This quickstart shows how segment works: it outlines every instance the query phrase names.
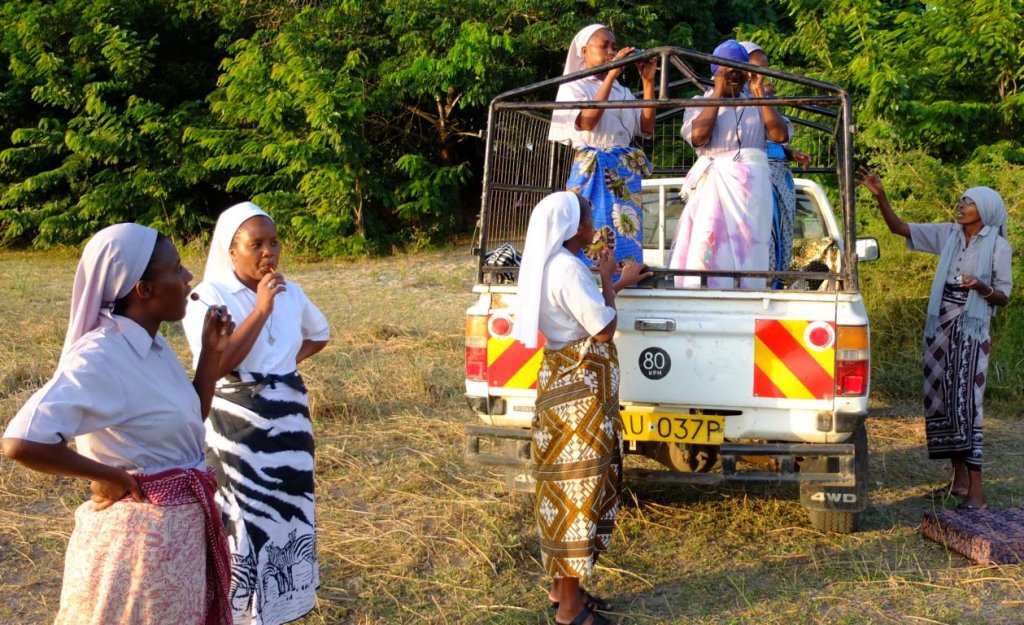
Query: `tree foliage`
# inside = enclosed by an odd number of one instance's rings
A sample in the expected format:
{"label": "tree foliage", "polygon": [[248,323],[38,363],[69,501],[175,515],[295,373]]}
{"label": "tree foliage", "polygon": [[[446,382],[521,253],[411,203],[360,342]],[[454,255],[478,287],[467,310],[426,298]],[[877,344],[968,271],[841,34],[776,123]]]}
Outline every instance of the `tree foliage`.
{"label": "tree foliage", "polygon": [[598,20],[614,28],[621,45],[679,45],[708,51],[726,36],[754,37],[778,65],[844,85],[855,95],[859,157],[895,166],[912,153],[925,155],[953,177],[994,178],[996,168],[1024,162],[1021,142],[1024,29],[1021,0],[952,1],[798,0],[752,1],[643,0],[626,4],[594,0],[287,0],[53,0],[47,3],[7,0],[0,9],[0,241],[7,244],[75,243],[111,221],[138,220],[179,236],[202,234],[223,207],[250,198],[273,213],[288,240],[323,254],[363,254],[408,244],[428,244],[473,226],[482,162],[481,134],[489,100],[502,91],[560,73],[570,37],[584,24]]}

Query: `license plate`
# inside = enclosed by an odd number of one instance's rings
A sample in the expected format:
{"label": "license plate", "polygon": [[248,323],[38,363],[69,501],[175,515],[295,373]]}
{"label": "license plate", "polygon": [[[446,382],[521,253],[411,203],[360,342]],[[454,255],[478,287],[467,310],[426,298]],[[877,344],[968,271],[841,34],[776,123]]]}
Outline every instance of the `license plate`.
{"label": "license plate", "polygon": [[643,410],[629,409],[620,412],[623,424],[623,436],[624,440],[645,441],[659,441],[677,443],[690,443],[720,445],[724,442],[724,417],[715,415],[666,413],[653,410]]}

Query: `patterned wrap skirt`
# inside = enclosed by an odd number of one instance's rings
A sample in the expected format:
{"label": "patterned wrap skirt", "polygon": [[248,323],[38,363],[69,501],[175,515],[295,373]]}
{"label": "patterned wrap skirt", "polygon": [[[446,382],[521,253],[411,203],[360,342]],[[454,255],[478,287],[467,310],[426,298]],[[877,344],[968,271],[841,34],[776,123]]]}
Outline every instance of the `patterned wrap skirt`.
{"label": "patterned wrap skirt", "polygon": [[532,456],[535,464],[536,493],[535,512],[540,534],[542,561],[547,575],[553,578],[583,578],[591,575],[598,555],[609,548],[619,503],[622,445],[618,398],[619,370],[615,344],[598,342],[588,338],[573,343],[558,351],[545,352],[538,379],[538,393],[533,424]]}
{"label": "patterned wrap skirt", "polygon": [[964,310],[969,290],[946,284],[943,292],[938,327],[934,336],[925,338],[924,357],[924,409],[929,459],[962,459],[971,470],[980,470],[982,463],[983,433],[983,403],[990,349],[990,340],[986,326],[983,340],[972,338],[964,331]]}
{"label": "patterned wrap skirt", "polygon": [[282,376],[244,373],[228,377],[234,382],[218,388],[206,426],[208,462],[217,473],[217,501],[223,516],[231,553],[231,604],[235,625],[280,625],[300,618],[315,608],[317,588],[320,584],[314,503],[314,444],[306,390],[301,376],[296,372]]}
{"label": "patterned wrap skirt", "polygon": [[600,148],[587,147],[578,150],[565,188],[587,198],[591,203],[597,246],[581,251],[580,258],[590,266],[594,266],[601,250],[606,247],[611,248],[617,262],[643,262],[643,221],[641,195],[642,176],[650,174],[650,164],[642,149],[631,147]]}
{"label": "patterned wrap skirt", "polygon": [[[789,164],[786,160],[782,146],[769,141],[767,150],[772,189],[773,205],[772,234],[770,248],[770,262],[769,269],[773,271],[785,271],[789,269],[792,260],[793,230],[796,208],[796,196],[795,185]],[[780,289],[784,287],[783,279],[777,278],[772,281],[772,289]]]}
{"label": "patterned wrap skirt", "polygon": [[[772,226],[772,194],[768,162],[764,149],[744,148],[738,151],[716,156],[702,155],[687,174],[683,187],[688,190],[688,199],[678,222],[668,265],[674,269],[726,271],[767,271],[770,266],[770,242]],[[701,288],[700,276],[676,276],[675,283],[676,288]],[[732,289],[734,284],[732,278],[712,277],[707,280],[708,287],[714,289]],[[764,278],[741,278],[740,289],[764,289],[766,285]]]}
{"label": "patterned wrap skirt", "polygon": [[79,506],[75,514],[75,525],[67,550],[60,608],[55,625],[164,625],[170,623],[185,625],[229,625],[228,592],[230,578],[228,548],[213,499],[215,483],[212,474],[195,470],[174,469],[156,474],[136,476],[147,501],[143,504],[127,498],[99,512],[91,499]]}

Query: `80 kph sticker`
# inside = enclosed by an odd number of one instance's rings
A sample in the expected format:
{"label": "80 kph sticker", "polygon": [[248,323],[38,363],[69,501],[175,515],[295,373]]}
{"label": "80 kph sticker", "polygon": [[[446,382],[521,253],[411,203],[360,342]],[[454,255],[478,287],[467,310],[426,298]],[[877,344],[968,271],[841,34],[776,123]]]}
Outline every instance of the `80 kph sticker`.
{"label": "80 kph sticker", "polygon": [[654,347],[643,350],[640,354],[638,364],[642,374],[649,379],[656,380],[664,378],[669,372],[671,368],[671,360],[668,353],[664,349]]}

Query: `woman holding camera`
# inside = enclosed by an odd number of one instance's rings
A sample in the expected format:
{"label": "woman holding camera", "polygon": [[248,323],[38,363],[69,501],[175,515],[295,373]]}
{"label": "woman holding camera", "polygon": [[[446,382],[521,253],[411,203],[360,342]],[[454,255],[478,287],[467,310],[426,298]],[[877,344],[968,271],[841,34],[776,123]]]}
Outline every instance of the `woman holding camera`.
{"label": "woman holding camera", "polygon": [[[772,222],[772,192],[766,148],[768,140],[784,144],[789,138],[788,122],[774,107],[766,103],[758,106],[721,106],[691,107],[686,109],[681,134],[694,148],[699,157],[687,176],[683,190],[689,197],[677,227],[669,266],[674,269],[768,271]],[[749,81],[749,95],[762,99],[766,94],[763,75],[712,64],[713,87],[697,98],[724,99],[746,97]],[[745,49],[734,40],[727,40],[714,50],[713,55],[745,63],[750,59]],[[739,282],[742,288],[765,288],[765,279],[744,278]],[[707,285],[713,288],[731,288],[732,278],[710,278]],[[699,277],[676,277],[676,286],[699,287]]]}
{"label": "woman holding camera", "polygon": [[[593,207],[595,231],[605,244],[602,248],[612,249],[617,263],[643,261],[642,241],[643,233],[640,194],[642,177],[651,170],[647,158],[641,149],[630,145],[635,135],[650,136],[654,130],[656,108],[560,109],[553,113],[548,140],[570,144],[576,151],[576,157],[566,184],[567,189],[588,199]],[[616,51],[616,39],[611,30],[600,24],[592,24],[579,31],[571,43],[563,74],[568,75],[624,58],[635,52],[635,48],[626,47]],[[632,92],[617,81],[625,68],[619,67],[600,74],[588,76],[560,86],[556,100],[562,102],[633,101]],[[639,64],[645,99],[654,99],[654,76],[658,67],[654,59]],[[585,248],[583,253],[591,266],[597,262],[599,250],[590,251]]]}

